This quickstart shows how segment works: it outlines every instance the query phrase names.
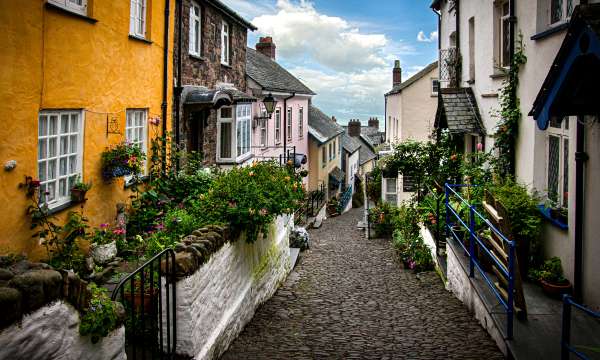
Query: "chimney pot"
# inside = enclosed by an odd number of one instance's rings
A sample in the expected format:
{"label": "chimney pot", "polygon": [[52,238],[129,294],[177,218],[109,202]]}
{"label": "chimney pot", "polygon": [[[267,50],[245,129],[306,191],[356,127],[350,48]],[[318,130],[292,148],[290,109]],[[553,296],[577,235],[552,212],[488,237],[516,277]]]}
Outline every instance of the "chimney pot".
{"label": "chimney pot", "polygon": [[369,119],[368,126],[370,127],[374,127],[378,129],[379,127],[379,121],[377,117],[373,117]]}
{"label": "chimney pot", "polygon": [[337,122],[337,120],[335,116],[332,116],[332,120],[333,122]]}
{"label": "chimney pot", "polygon": [[356,137],[360,136],[361,132],[361,124],[360,120],[356,119],[351,119],[348,124],[348,128],[347,128],[349,136]]}
{"label": "chimney pot", "polygon": [[402,82],[402,70],[400,64],[400,60],[395,60],[393,71],[393,86],[397,86],[401,84]]}
{"label": "chimney pot", "polygon": [[267,56],[273,60],[275,60],[276,56],[276,46],[274,42],[273,41],[272,37],[268,36],[266,37],[260,37],[258,42],[255,47],[257,51],[266,56]]}

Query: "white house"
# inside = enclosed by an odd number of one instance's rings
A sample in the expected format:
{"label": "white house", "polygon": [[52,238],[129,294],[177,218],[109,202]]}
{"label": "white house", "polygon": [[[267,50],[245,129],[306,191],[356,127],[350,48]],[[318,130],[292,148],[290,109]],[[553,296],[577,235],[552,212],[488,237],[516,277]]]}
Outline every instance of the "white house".
{"label": "white house", "polygon": [[396,60],[393,72],[393,88],[385,96],[386,142],[392,144],[409,139],[421,141],[426,141],[432,132],[437,108],[439,83],[438,78],[438,62],[433,62],[411,77],[402,82],[402,71],[399,60]]}
{"label": "white house", "polygon": [[352,193],[354,194],[356,190],[355,187],[355,181],[357,176],[359,176],[360,164],[360,153],[361,143],[358,138],[349,136],[346,131],[341,136],[342,148],[342,169],[344,169],[346,176],[346,184],[352,187]]}

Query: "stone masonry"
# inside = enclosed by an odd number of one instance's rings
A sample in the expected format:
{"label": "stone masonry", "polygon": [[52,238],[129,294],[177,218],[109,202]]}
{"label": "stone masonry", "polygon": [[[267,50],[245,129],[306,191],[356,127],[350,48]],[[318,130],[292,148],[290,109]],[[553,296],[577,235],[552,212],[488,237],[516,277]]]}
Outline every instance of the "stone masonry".
{"label": "stone masonry", "polygon": [[221,359],[487,359],[502,359],[503,355],[492,340],[459,300],[446,290],[435,272],[416,274],[403,268],[388,240],[374,239],[366,240],[356,226],[362,214],[362,209],[354,209],[341,216],[326,220],[321,229],[311,230],[311,249],[303,253],[299,264],[276,294],[258,310],[254,318]]}

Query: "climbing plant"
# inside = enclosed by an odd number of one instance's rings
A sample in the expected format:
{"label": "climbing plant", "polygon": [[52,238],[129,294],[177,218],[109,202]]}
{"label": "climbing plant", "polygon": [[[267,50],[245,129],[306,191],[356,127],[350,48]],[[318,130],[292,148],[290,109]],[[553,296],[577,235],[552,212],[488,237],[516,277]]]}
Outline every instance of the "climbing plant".
{"label": "climbing plant", "polygon": [[518,127],[522,114],[520,108],[520,101],[517,92],[519,84],[519,71],[522,65],[526,64],[527,58],[524,52],[523,37],[519,32],[518,40],[512,60],[506,78],[500,91],[499,98],[500,108],[497,115],[501,118],[497,125],[495,136],[495,146],[498,156],[493,162],[496,174],[501,178],[510,177],[514,176],[515,172],[515,147],[518,134]]}

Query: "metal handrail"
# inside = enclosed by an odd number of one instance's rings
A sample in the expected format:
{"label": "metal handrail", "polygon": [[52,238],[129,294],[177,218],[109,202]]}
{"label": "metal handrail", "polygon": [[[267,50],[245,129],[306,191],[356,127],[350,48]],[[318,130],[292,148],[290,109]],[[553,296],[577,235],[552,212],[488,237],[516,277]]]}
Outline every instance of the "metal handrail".
{"label": "metal handrail", "polygon": [[[448,238],[451,235],[462,248],[469,257],[469,277],[475,277],[475,270],[476,268],[494,295],[505,309],[507,317],[506,324],[506,329],[507,339],[512,339],[513,335],[514,309],[514,303],[515,255],[515,241],[508,240],[489,220],[476,210],[475,206],[467,201],[459,194],[453,188],[477,187],[480,185],[458,184],[451,184],[445,183],[446,228],[446,234]],[[475,222],[476,218],[480,218],[487,227],[499,236],[508,246],[508,268],[498,260],[481,240],[475,231]],[[475,254],[475,242],[483,249],[485,255],[491,259],[498,268],[507,278],[508,285],[506,302],[490,278],[481,266]],[[460,199],[461,204],[467,205],[469,210],[469,224],[467,225],[457,212],[450,204],[450,198],[452,195]],[[458,237],[452,227],[455,223],[451,221],[451,216],[455,218],[469,233],[469,244],[468,249]]]}
{"label": "metal handrail", "polygon": [[571,353],[581,359],[588,360],[589,357],[577,350],[570,344],[571,326],[571,308],[572,306],[581,311],[586,315],[590,316],[593,318],[600,319],[600,312],[595,312],[580,304],[576,303],[570,295],[563,295],[562,331],[561,334],[561,360],[568,360]]}

